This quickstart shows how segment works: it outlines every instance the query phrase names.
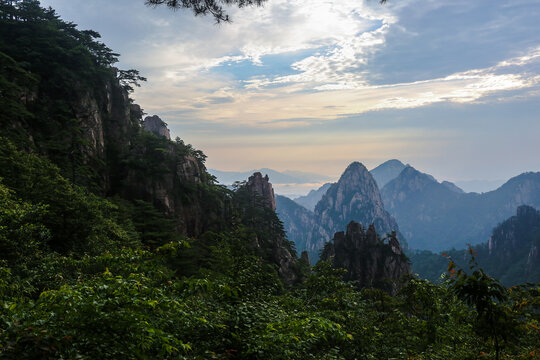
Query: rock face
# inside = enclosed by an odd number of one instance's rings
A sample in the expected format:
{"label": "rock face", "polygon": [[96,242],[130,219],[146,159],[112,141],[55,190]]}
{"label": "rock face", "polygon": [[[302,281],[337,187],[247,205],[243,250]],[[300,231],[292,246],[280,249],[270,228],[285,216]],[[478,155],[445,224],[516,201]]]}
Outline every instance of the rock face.
{"label": "rock face", "polygon": [[529,205],[540,208],[540,173],[526,173],[511,179],[497,190],[482,194],[461,192],[446,183],[438,183],[433,177],[422,173],[411,167],[406,167],[399,176],[384,187],[381,192],[385,208],[395,217],[411,248],[440,251],[452,248],[465,248],[467,243],[476,244],[487,241],[493,228],[500,222],[512,215],[517,207],[521,205]]}
{"label": "rock face", "polygon": [[400,161],[396,159],[392,159],[387,161],[380,165],[370,171],[378,186],[380,190],[389,182],[397,177],[406,166]]}
{"label": "rock face", "polygon": [[366,224],[374,224],[375,229],[378,233],[385,234],[394,231],[400,231],[396,222],[385,209],[376,183],[369,171],[360,162],[354,162],[348,166],[337,183],[333,184],[317,205],[315,209],[315,213],[319,222],[330,234],[345,229],[348,223],[353,220]]}
{"label": "rock face", "polygon": [[254,195],[262,197],[262,202],[263,200],[265,206],[275,211],[276,209],[276,205],[274,193],[272,185],[269,181],[268,174],[264,178],[260,172],[256,172],[251,176],[250,176],[246,184],[246,185]]}
{"label": "rock face", "polygon": [[321,199],[317,204],[314,212],[294,204],[290,200],[279,198],[277,209],[278,215],[283,222],[290,240],[294,241],[298,250],[307,250],[312,261],[316,261],[325,243],[330,240],[331,235],[346,228],[348,223],[352,220],[367,224],[373,224],[376,231],[382,234],[386,234],[395,231],[400,239],[404,241],[396,222],[385,210],[377,185],[371,175],[361,163],[353,162],[344,172],[338,182],[330,185]]}
{"label": "rock face", "polygon": [[286,236],[281,223],[276,213],[276,202],[272,186],[267,175],[263,177],[260,172],[255,172],[248,180],[244,186],[236,192],[238,193],[247,192],[251,204],[242,206],[244,209],[244,221],[251,224],[255,218],[257,222],[256,237],[253,242],[261,256],[267,260],[277,265],[278,269],[278,273],[285,283],[290,284],[294,283],[298,278],[299,274],[298,272],[297,259]]}
{"label": "rock face", "polygon": [[152,133],[157,136],[162,136],[169,140],[170,140],[170,132],[168,128],[166,123],[161,120],[159,116],[153,115],[154,116],[149,116],[145,118],[141,125],[147,131]]}
{"label": "rock face", "polygon": [[411,273],[407,257],[403,253],[395,234],[385,242],[380,239],[372,224],[366,231],[360,223],[352,221],[347,226],[346,232],[336,232],[332,241],[325,248],[322,255],[322,259],[331,261],[334,267],[346,269],[345,280],[355,281],[359,287],[375,287],[383,289],[393,294],[399,289],[402,278]]}
{"label": "rock face", "polygon": [[319,258],[319,252],[322,248],[320,244],[324,244],[331,238],[331,234],[324,228],[320,225],[315,213],[301,206],[294,201],[284,196],[276,195],[277,212],[278,216],[287,232],[287,238],[295,243],[296,248],[301,251],[306,251],[310,259],[315,260]]}

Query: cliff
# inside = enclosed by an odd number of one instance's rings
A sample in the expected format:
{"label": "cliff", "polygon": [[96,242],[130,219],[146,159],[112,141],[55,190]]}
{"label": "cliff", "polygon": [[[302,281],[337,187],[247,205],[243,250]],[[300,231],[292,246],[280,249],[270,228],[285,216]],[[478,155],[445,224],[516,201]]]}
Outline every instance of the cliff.
{"label": "cliff", "polygon": [[264,178],[260,172],[256,172],[251,176],[249,177],[246,186],[250,191],[253,195],[254,201],[258,201],[254,198],[260,198],[262,202],[262,206],[269,208],[274,211],[276,210],[276,205],[274,191],[272,185],[269,181],[268,174]]}
{"label": "cliff", "polygon": [[287,238],[281,222],[275,212],[276,202],[272,186],[267,175],[263,177],[260,172],[255,172],[242,187],[237,190],[234,196],[235,207],[239,209],[242,215],[241,219],[243,224],[252,225],[253,237],[252,242],[256,252],[266,260],[276,265],[280,276],[286,284],[291,284],[298,280],[299,276],[298,265],[296,254]]}
{"label": "cliff", "polygon": [[[110,197],[119,196],[130,201],[143,200],[150,203],[173,221],[178,232],[188,236],[196,236],[207,230],[218,230],[227,220],[229,199],[222,189],[213,185],[204,165],[205,155],[180,141],[172,142],[166,125],[157,115],[142,121],[143,110],[129,98],[129,91],[139,78],[135,70],[123,71],[113,67],[117,55],[97,40],[98,33],[79,31],[73,26],[54,20],[48,20],[2,22],[2,32],[14,41],[0,42],[0,92],[15,95],[4,104],[7,111],[0,116],[0,136],[6,136],[20,149],[42,155],[59,167],[63,177],[97,195]],[[28,57],[27,46],[32,47],[33,57]],[[41,36],[32,36],[37,30]]]}
{"label": "cliff", "polygon": [[500,277],[504,281],[509,280],[509,276],[519,276],[521,281],[526,281],[535,282],[540,281],[540,258],[538,250],[540,246],[540,212],[532,207],[523,205],[517,208],[516,215],[511,217],[499,225],[494,229],[487,246],[488,250],[487,258],[483,260],[488,264],[490,269],[493,268],[495,274]]}
{"label": "cliff", "polygon": [[339,232],[335,233],[333,240],[326,246],[322,254],[322,260],[329,260],[335,268],[346,268],[345,280],[355,281],[359,287],[375,287],[383,289],[393,294],[399,289],[404,276],[411,274],[409,263],[407,258],[403,253],[395,233],[383,241],[379,237],[372,223],[366,231],[360,223],[352,221],[347,226],[346,232]]}

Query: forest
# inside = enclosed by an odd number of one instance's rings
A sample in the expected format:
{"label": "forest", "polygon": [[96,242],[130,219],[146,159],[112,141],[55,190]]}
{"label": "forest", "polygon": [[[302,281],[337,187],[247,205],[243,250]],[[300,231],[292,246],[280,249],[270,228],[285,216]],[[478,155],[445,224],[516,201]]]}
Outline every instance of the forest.
{"label": "forest", "polygon": [[472,247],[459,267],[449,255],[447,269],[437,284],[410,275],[399,279],[399,289],[394,295],[378,288],[360,287],[353,281],[344,281],[345,270],[333,267],[330,261],[319,261],[314,267],[297,255],[274,211],[243,182],[233,191],[222,186],[205,170],[205,154],[179,139],[169,141],[141,129],[143,110],[129,98],[129,93],[145,79],[135,70],[121,70],[114,67],[119,56],[100,41],[98,32],[80,30],[34,0],[1,1],[0,8],[0,359],[505,359],[540,359],[540,284],[528,283],[507,288],[479,267]]}

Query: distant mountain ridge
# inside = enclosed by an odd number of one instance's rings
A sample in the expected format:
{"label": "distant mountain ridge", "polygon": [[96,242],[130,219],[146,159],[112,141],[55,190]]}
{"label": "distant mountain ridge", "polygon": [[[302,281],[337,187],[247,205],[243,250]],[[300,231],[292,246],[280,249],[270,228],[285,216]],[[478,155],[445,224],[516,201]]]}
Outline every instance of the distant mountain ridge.
{"label": "distant mountain ridge", "polygon": [[396,159],[391,159],[381,164],[375,168],[370,171],[376,182],[380,190],[389,182],[397,177],[406,166],[400,161]]}
{"label": "distant mountain ridge", "polygon": [[[514,215],[502,222],[494,228],[488,241],[473,247],[477,263],[491,276],[498,278],[506,286],[511,286],[522,283],[529,282],[536,283],[540,281],[540,211],[525,205],[517,207]],[[440,275],[447,270],[447,257],[425,250],[409,252],[413,270],[422,278],[435,282],[440,281]],[[461,268],[468,268],[467,262],[469,258],[468,250],[444,250]]]}
{"label": "distant mountain ridge", "polygon": [[332,180],[332,178],[325,175],[306,172],[285,170],[287,171],[278,171],[267,168],[260,168],[262,169],[238,172],[230,171],[224,171],[212,169],[207,170],[209,173],[216,177],[221,184],[230,185],[237,181],[243,181],[254,173],[259,172],[268,175],[274,185],[277,184],[302,184],[326,182]]}
{"label": "distant mountain ridge", "polygon": [[299,197],[293,199],[296,203],[302,206],[311,211],[314,211],[317,204],[322,198],[333,183],[326,183],[316,190],[311,190],[307,195]]}
{"label": "distant mountain ridge", "polygon": [[398,177],[387,184],[381,191],[382,198],[386,208],[394,216],[412,248],[423,249],[437,251],[454,247],[463,249],[468,243],[477,244],[488,239],[492,229],[501,221],[511,216],[518,206],[523,205],[540,206],[540,173],[525,173],[511,179],[498,189],[490,192],[481,194],[459,192],[452,186],[446,183],[439,183],[429,175],[422,173],[411,167],[407,167]]}

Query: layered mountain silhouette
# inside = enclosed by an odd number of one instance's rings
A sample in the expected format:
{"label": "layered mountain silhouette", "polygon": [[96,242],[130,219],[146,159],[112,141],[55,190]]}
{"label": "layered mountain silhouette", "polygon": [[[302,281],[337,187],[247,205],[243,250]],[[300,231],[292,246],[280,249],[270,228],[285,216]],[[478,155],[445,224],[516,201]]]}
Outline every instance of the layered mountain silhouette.
{"label": "layered mountain silhouette", "polygon": [[449,182],[438,183],[432,176],[420,172],[409,166],[402,171],[399,176],[383,187],[381,194],[385,207],[396,219],[411,248],[432,250],[437,251],[453,248],[463,248],[468,244],[477,244],[488,239],[493,228],[500,222],[512,215],[516,208],[521,205],[540,206],[540,173],[525,173],[513,178],[496,190],[482,194],[472,193],[465,193]]}
{"label": "layered mountain silhouette", "polygon": [[392,159],[385,162],[370,171],[378,186],[380,190],[389,182],[396,178],[403,170],[407,166],[400,161],[396,159]]}
{"label": "layered mountain silhouette", "polygon": [[[489,241],[473,246],[476,261],[489,275],[499,279],[504,285],[509,286],[527,282],[540,282],[540,211],[525,205],[518,207],[515,214],[501,223],[493,229]],[[440,280],[440,275],[446,271],[448,265],[446,256],[450,256],[461,268],[468,269],[470,256],[467,250],[452,250],[444,251],[445,256],[425,250],[423,251],[411,251],[407,254],[411,257],[413,271],[421,277],[435,282]]]}
{"label": "layered mountain silhouette", "polygon": [[311,211],[314,211],[317,204],[320,201],[332,184],[333,183],[327,183],[322,186],[316,190],[311,190],[307,195],[298,197],[293,201]]}
{"label": "layered mountain silhouette", "polygon": [[327,176],[319,174],[304,172],[286,170],[288,171],[278,171],[267,168],[260,169],[242,172],[227,171],[223,171],[212,169],[208,169],[209,173],[216,177],[221,184],[230,185],[237,181],[241,181],[247,178],[256,172],[267,174],[272,181],[277,184],[295,184],[318,183],[331,180],[331,178]]}
{"label": "layered mountain silhouette", "polygon": [[307,250],[312,260],[318,258],[319,252],[335,233],[344,230],[351,221],[356,221],[367,227],[372,223],[377,233],[384,235],[396,231],[400,240],[404,238],[399,232],[398,224],[390,214],[385,211],[381,196],[377,185],[373,177],[363,164],[355,162],[348,166],[337,183],[331,184],[313,211],[304,208],[294,202],[282,197],[277,197],[277,209],[278,215],[284,224],[289,240],[294,241],[298,250]]}
{"label": "layered mountain silhouette", "polygon": [[287,234],[288,239],[295,243],[296,248],[299,252],[303,251],[307,251],[311,260],[316,260],[322,244],[328,241],[332,237],[333,233],[331,233],[320,224],[315,213],[307,209],[285,196],[275,195],[278,217],[282,222]]}

